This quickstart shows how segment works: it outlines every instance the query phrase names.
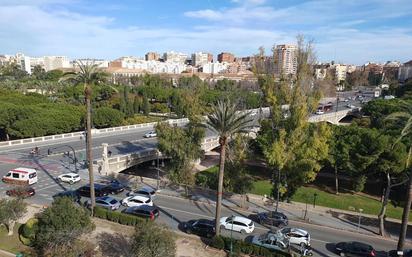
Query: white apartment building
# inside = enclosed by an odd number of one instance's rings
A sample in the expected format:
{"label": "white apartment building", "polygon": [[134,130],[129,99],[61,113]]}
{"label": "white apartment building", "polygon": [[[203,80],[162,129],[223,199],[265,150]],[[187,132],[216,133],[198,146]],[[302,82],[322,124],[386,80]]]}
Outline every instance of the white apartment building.
{"label": "white apartment building", "polygon": [[149,61],[133,57],[123,57],[116,61],[121,63],[121,68],[131,70],[135,70],[146,71],[150,73],[160,73],[179,74],[186,70],[187,66],[183,63],[171,62],[162,62],[153,60]]}
{"label": "white apartment building", "polygon": [[412,79],[412,60],[408,62],[403,64],[403,65],[399,67],[398,76],[399,81],[405,82],[404,81]]}
{"label": "white apartment building", "polygon": [[339,64],[335,64],[331,67],[335,69],[335,77],[337,82],[346,80],[346,76],[348,68],[348,66],[347,65]]}
{"label": "white apartment building", "polygon": [[64,68],[72,68],[73,66],[71,65],[69,60],[68,57],[64,56],[44,56],[44,69],[47,71]]}
{"label": "white apartment building", "polygon": [[108,68],[109,66],[109,61],[101,59],[92,59],[86,58],[88,59],[77,59],[73,61],[73,66],[74,68],[77,64],[78,63],[82,63],[88,65],[96,65],[100,68]]}
{"label": "white apartment building", "polygon": [[192,65],[196,67],[199,67],[204,65],[208,63],[209,61],[209,55],[208,53],[198,52],[192,54]]}
{"label": "white apartment building", "polygon": [[163,58],[165,62],[182,63],[184,64],[188,58],[188,56],[187,54],[171,51],[163,54]]}
{"label": "white apartment building", "polygon": [[275,74],[291,75],[295,75],[297,71],[297,50],[298,50],[296,45],[290,45],[285,44],[281,45],[277,45],[274,50],[275,72]]}
{"label": "white apartment building", "polygon": [[228,64],[226,63],[221,63],[217,62],[215,63],[209,62],[201,67],[203,73],[212,74],[217,74],[222,72],[228,69]]}

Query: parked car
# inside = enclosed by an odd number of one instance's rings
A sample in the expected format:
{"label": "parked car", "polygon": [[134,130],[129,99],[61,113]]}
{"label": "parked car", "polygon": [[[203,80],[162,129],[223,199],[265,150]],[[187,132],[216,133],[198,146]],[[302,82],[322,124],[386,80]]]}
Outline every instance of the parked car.
{"label": "parked car", "polygon": [[144,205],[140,205],[142,206],[137,206],[129,207],[123,210],[122,212],[128,214],[152,220],[156,219],[159,216],[160,212],[158,208],[154,206]]}
{"label": "parked car", "polygon": [[137,206],[146,205],[153,206],[153,203],[150,197],[143,196],[139,195],[134,195],[136,196],[131,196],[124,198],[121,202],[122,205],[129,207],[133,206]]}
{"label": "parked car", "polygon": [[286,215],[280,212],[270,211],[268,212],[262,212],[257,214],[256,218],[258,223],[264,225],[274,226],[279,227],[284,227],[288,225],[288,219]]}
{"label": "parked car", "polygon": [[292,244],[294,244],[302,246],[307,245],[305,246],[310,246],[310,234],[306,231],[302,229],[296,228],[291,228],[287,227],[280,230],[277,232],[283,235],[287,238],[289,239],[289,243]]}
{"label": "parked car", "polygon": [[248,233],[246,234],[252,233],[255,227],[253,221],[247,218],[239,216],[233,216],[229,217],[222,217],[220,220],[220,227],[229,230],[231,230],[243,233]]}
{"label": "parked car", "polygon": [[146,138],[150,138],[158,136],[156,135],[158,134],[154,131],[151,131],[147,133],[143,136]]}
{"label": "parked car", "polygon": [[[120,208],[120,202],[112,197],[106,196],[102,197],[97,197],[95,201],[96,205],[97,206],[110,210],[116,210]],[[89,200],[86,203],[86,205],[89,209],[91,206],[91,200]]]}
{"label": "parked car", "polygon": [[65,191],[58,193],[54,195],[53,194],[53,199],[56,199],[60,197],[66,197],[70,198],[75,202],[80,203],[80,201],[81,197],[77,191],[73,190],[68,190],[70,191]]}
{"label": "parked car", "polygon": [[35,190],[31,187],[17,187],[19,188],[14,188],[6,191],[6,193],[8,196],[15,197],[25,198],[30,197],[34,195],[35,195]]}
{"label": "parked car", "polygon": [[[100,197],[107,196],[109,193],[105,185],[98,184],[94,184],[95,191],[95,195],[96,197]],[[80,196],[86,197],[90,197],[90,185],[86,185],[77,189],[77,193],[78,192]]]}
{"label": "parked car", "polygon": [[362,257],[374,257],[376,256],[376,252],[372,246],[364,243],[352,241],[353,242],[341,242],[335,245],[336,252],[341,256]]}
{"label": "parked car", "polygon": [[348,108],[353,109],[354,109],[357,107],[351,104],[349,104],[345,106]]}
{"label": "parked car", "polygon": [[200,236],[205,237],[212,238],[215,234],[215,222],[212,220],[202,219],[198,219],[200,220],[191,220],[183,224],[184,230],[186,233],[191,234],[196,234]]}
{"label": "parked car", "polygon": [[253,236],[252,241],[251,239],[252,244],[253,244],[266,248],[273,250],[284,251],[289,248],[289,242],[287,238],[280,234],[272,233],[267,233],[265,234]]}
{"label": "parked car", "polygon": [[67,173],[58,176],[58,180],[61,182],[66,182],[70,184],[73,184],[80,181],[81,179],[79,175],[75,173]]}
{"label": "parked car", "polygon": [[143,196],[151,197],[153,200],[156,195],[156,190],[148,186],[145,186],[141,188],[133,191],[128,192],[127,195],[127,196],[140,195],[145,195]]}
{"label": "parked car", "polygon": [[322,109],[318,109],[316,112],[317,115],[321,115],[325,113],[324,112]]}
{"label": "parked car", "polygon": [[125,190],[125,186],[117,180],[112,180],[108,181],[102,180],[101,181],[97,181],[97,183],[103,185],[106,189],[107,192],[111,194],[118,194],[124,191]]}
{"label": "parked car", "polygon": [[[405,249],[404,251],[403,249],[403,253],[402,257],[412,257],[412,249]],[[387,256],[390,257],[398,257],[397,250],[391,250],[389,251]]]}

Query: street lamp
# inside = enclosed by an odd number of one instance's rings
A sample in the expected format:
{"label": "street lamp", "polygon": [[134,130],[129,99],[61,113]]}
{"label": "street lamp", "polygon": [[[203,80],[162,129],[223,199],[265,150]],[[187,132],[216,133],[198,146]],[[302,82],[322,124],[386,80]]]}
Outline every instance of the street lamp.
{"label": "street lamp", "polygon": [[280,171],[281,170],[277,169],[278,174],[276,175],[278,175],[277,182],[277,196],[276,203],[275,212],[279,211],[278,210],[279,201],[280,195],[279,184],[280,186]]}
{"label": "street lamp", "polygon": [[358,231],[359,231],[361,223],[361,215],[363,211],[364,210],[360,208],[358,211],[359,211],[359,215],[358,226]]}
{"label": "street lamp", "polygon": [[314,193],[313,206],[314,209],[316,205],[316,201],[317,193]]}

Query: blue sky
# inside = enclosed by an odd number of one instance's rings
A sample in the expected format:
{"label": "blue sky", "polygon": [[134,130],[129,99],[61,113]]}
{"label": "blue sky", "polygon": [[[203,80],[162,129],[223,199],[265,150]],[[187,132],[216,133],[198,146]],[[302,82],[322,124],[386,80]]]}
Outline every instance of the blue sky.
{"label": "blue sky", "polygon": [[412,9],[411,0],[319,0],[312,1],[294,0],[283,1],[269,0],[96,0],[0,0],[0,54],[13,54],[19,51],[31,56],[56,55],[66,55],[72,58],[83,57],[113,59],[122,56],[142,56],[148,51],[166,52],[172,50],[190,53],[197,51],[207,51],[216,54],[222,51],[228,51],[240,56],[254,55],[260,46],[264,46],[269,52],[273,44],[294,43],[297,34],[302,34],[314,41],[318,60],[362,64],[368,61],[376,61],[399,60],[403,62],[412,59]]}

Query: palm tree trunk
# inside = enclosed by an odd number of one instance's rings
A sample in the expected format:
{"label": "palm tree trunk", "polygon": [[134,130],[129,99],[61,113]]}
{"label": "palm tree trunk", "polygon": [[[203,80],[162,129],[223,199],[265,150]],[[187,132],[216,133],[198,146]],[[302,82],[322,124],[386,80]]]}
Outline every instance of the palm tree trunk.
{"label": "palm tree trunk", "polygon": [[383,194],[383,199],[380,212],[378,216],[379,222],[379,234],[382,236],[386,236],[385,223],[385,217],[387,205],[389,198],[391,187],[391,180],[390,175],[391,174],[387,173],[387,184],[385,190]]}
{"label": "palm tree trunk", "polygon": [[92,122],[91,115],[91,88],[90,86],[86,84],[85,86],[86,106],[86,128],[87,132],[86,137],[87,141],[86,148],[86,152],[88,163],[89,179],[90,187],[91,209],[91,216],[94,216],[95,198],[94,179],[93,166],[92,145],[91,123]]}
{"label": "palm tree trunk", "polygon": [[409,168],[409,185],[407,195],[407,197],[403,212],[402,219],[401,229],[398,242],[397,249],[399,251],[403,250],[404,246],[404,243],[408,226],[410,208],[412,203],[412,170],[409,166],[410,159],[412,154],[412,146],[409,147],[408,155],[406,163],[406,168]]}
{"label": "palm tree trunk", "polygon": [[223,139],[221,144],[220,147],[221,147],[220,152],[219,174],[218,183],[217,198],[216,207],[215,222],[215,226],[216,236],[220,236],[220,224],[221,208],[222,200],[223,188],[224,172],[226,145],[226,140]]}
{"label": "palm tree trunk", "polygon": [[404,208],[403,212],[402,219],[401,229],[398,242],[397,249],[398,251],[403,250],[404,246],[404,243],[408,226],[410,208],[412,203],[412,169],[410,170],[409,179],[409,184],[406,202]]}

